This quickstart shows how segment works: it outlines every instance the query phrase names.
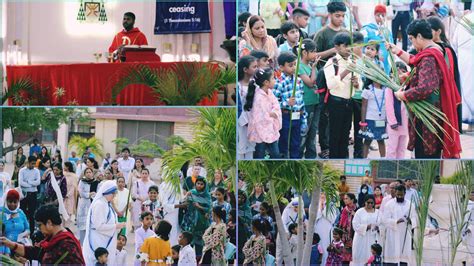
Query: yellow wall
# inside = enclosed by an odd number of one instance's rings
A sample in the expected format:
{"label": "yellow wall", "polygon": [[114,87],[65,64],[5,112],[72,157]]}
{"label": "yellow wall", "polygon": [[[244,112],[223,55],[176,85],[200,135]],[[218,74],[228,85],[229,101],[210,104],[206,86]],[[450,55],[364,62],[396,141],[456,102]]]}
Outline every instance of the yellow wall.
{"label": "yellow wall", "polygon": [[95,137],[99,139],[102,142],[104,151],[104,156],[107,152],[111,153],[111,155],[113,158],[116,150],[116,146],[112,141],[116,139],[117,138],[118,130],[118,120],[113,119],[96,119]]}

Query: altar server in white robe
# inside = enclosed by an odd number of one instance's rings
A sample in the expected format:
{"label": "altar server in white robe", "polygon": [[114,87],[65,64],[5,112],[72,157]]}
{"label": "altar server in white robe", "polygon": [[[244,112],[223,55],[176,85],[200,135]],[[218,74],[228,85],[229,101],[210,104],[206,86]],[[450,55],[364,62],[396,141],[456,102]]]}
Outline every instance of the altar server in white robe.
{"label": "altar server in white robe", "polygon": [[383,223],[386,228],[386,237],[383,251],[385,263],[408,263],[413,260],[412,243],[412,230],[416,225],[416,215],[415,204],[414,202],[405,200],[405,194],[406,190],[404,185],[400,185],[396,187],[396,199],[388,202],[383,212]]}
{"label": "altar server in white robe", "polygon": [[319,244],[323,249],[323,256],[321,261],[321,265],[325,265],[328,254],[327,249],[331,242],[332,232],[333,225],[335,221],[338,214],[338,209],[334,205],[334,203],[330,203],[329,209],[327,209],[326,198],[325,194],[321,193],[318,211],[316,221],[314,227],[314,232],[320,236],[320,240]]}
{"label": "altar server in white robe", "polygon": [[94,252],[97,248],[102,247],[108,249],[108,265],[115,265],[115,258],[117,242],[117,234],[120,229],[124,228],[126,224],[117,222],[117,216],[113,208],[111,203],[117,191],[117,187],[116,182],[112,180],[108,180],[102,184],[95,196],[88,213],[86,224],[86,234],[83,245],[83,254],[85,262],[87,266],[94,266],[97,261],[95,260]]}
{"label": "altar server in white robe", "polygon": [[374,195],[368,194],[365,198],[365,207],[358,209],[352,221],[353,228],[355,232],[353,241],[352,254],[352,259],[353,265],[365,265],[372,254],[371,253],[370,246],[376,243],[380,243],[380,229],[379,227],[381,218],[379,215],[379,210],[375,209],[375,199]]}
{"label": "altar server in white robe", "polygon": [[172,226],[172,228],[169,235],[169,239],[171,246],[178,245],[178,238],[180,233],[179,218],[179,208],[174,207],[179,204],[180,200],[183,198],[182,194],[181,186],[179,191],[175,191],[172,185],[168,182],[162,182],[159,186],[159,200],[162,204],[163,208],[163,219],[169,222]]}

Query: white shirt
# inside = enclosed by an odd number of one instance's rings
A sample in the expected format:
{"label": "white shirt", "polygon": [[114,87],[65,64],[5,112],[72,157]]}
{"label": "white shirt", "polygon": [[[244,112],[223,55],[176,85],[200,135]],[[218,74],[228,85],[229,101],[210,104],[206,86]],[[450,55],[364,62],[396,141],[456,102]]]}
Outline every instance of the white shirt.
{"label": "white shirt", "polygon": [[189,244],[185,246],[180,250],[179,255],[178,266],[194,266],[197,264],[195,251]]}
{"label": "white shirt", "polygon": [[118,168],[120,172],[122,172],[126,182],[127,185],[128,183],[128,177],[130,173],[133,169],[135,165],[135,159],[129,156],[127,160],[126,161],[123,157],[118,159]]}
{"label": "white shirt", "polygon": [[116,251],[116,256],[115,265],[121,266],[125,266],[127,264],[126,261],[127,256],[127,252],[124,247],[121,251],[117,250]]}
{"label": "white shirt", "polygon": [[412,197],[414,201],[418,199],[418,195],[416,190],[412,188],[410,188],[406,190],[405,199],[407,201],[413,200],[412,199]]}
{"label": "white shirt", "polygon": [[362,98],[367,99],[367,103],[366,120],[386,120],[385,96],[384,92],[388,88],[380,89],[376,88],[372,85],[367,89],[362,90]]}
{"label": "white shirt", "polygon": [[[200,170],[199,176],[206,178],[207,176],[207,172],[205,168],[203,167],[201,167]],[[187,177],[192,175],[192,173],[193,167],[191,166],[192,167],[188,167],[187,172],[186,178]]]}

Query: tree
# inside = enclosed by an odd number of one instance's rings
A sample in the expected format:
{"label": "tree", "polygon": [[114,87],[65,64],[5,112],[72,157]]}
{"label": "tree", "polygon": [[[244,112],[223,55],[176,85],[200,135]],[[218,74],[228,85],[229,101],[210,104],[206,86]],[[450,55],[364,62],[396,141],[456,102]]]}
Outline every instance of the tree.
{"label": "tree", "polygon": [[76,147],[79,155],[82,157],[86,149],[86,147],[90,147],[91,151],[96,155],[103,157],[104,152],[103,151],[103,147],[101,141],[95,137],[92,137],[88,139],[77,135],[73,135],[75,136],[72,136],[69,142],[69,146],[72,147]]}
{"label": "tree", "polygon": [[[327,202],[328,206],[327,210],[331,209],[328,203],[338,200],[338,196],[336,184],[337,176],[332,174],[326,175],[332,171],[331,167],[325,166],[320,162],[302,161],[239,161],[239,169],[246,173],[246,181],[250,188],[255,184],[264,183],[268,183],[270,195],[279,236],[285,236],[286,235],[278,203],[278,198],[286,191],[293,187],[300,196],[305,192],[311,193],[312,197],[311,204],[309,211],[309,222],[310,228],[307,228],[306,241],[303,241],[303,208],[299,208],[298,221],[298,230],[297,265],[309,265],[310,261],[312,241],[314,229],[313,225],[317,216],[320,192],[323,191],[327,196]],[[290,260],[289,247],[289,243],[287,237],[280,237],[283,254],[282,254],[285,265],[291,265],[294,263]],[[299,206],[303,206],[302,198],[299,197]]]}
{"label": "tree", "polygon": [[214,170],[221,169],[228,172],[230,177],[227,182],[231,184],[235,184],[236,151],[236,127],[235,110],[227,108],[199,108],[193,110],[197,117],[197,121],[193,124],[194,132],[194,140],[191,142],[187,142],[182,139],[174,139],[174,148],[166,152],[163,156],[163,176],[165,181],[169,181],[178,192],[180,184],[178,174],[185,163],[192,160],[197,156],[201,156],[204,160],[209,173],[207,177],[209,182],[213,179]]}
{"label": "tree", "polygon": [[[44,130],[53,131],[58,129],[61,124],[66,123],[71,115],[84,113],[80,110],[76,109],[50,108],[2,108],[2,128],[4,131],[10,129],[12,144],[7,147],[3,147],[2,156],[4,156],[8,153],[13,151],[20,147],[30,143],[35,138],[34,134],[40,130]],[[21,143],[16,144],[15,138],[19,134],[27,134],[31,136]]]}

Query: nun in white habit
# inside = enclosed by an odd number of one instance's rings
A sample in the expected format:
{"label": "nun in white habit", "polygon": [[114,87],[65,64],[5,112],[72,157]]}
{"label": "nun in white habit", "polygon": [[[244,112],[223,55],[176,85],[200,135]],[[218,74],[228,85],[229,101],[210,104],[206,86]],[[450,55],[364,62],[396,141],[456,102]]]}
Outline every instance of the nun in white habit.
{"label": "nun in white habit", "polygon": [[175,207],[183,197],[181,193],[181,188],[177,192],[169,182],[162,182],[159,187],[159,192],[160,190],[159,197],[160,201],[163,207],[163,219],[169,222],[172,226],[171,233],[170,231],[169,239],[171,246],[178,245],[178,237],[180,233],[179,222],[179,208],[175,208]]}
{"label": "nun in white habit", "polygon": [[87,266],[94,266],[96,262],[94,252],[97,248],[102,247],[107,249],[109,253],[108,258],[108,265],[115,265],[115,255],[117,238],[117,234],[120,229],[124,228],[126,224],[117,222],[117,215],[114,210],[111,203],[117,190],[116,182],[112,180],[108,180],[101,185],[95,196],[88,213],[86,223],[86,233],[83,245],[83,254],[85,262]]}

